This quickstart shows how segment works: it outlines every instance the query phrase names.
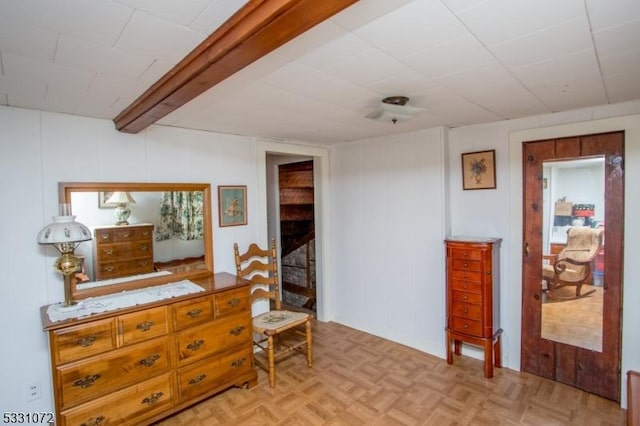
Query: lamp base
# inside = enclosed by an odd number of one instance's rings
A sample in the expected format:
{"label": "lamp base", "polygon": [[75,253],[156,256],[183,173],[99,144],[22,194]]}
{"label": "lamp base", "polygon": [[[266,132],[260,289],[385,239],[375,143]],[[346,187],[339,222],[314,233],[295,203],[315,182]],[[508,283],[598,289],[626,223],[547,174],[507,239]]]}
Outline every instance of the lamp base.
{"label": "lamp base", "polygon": [[128,221],[131,211],[126,204],[120,202],[114,211],[114,217],[116,220],[115,226],[129,225]]}

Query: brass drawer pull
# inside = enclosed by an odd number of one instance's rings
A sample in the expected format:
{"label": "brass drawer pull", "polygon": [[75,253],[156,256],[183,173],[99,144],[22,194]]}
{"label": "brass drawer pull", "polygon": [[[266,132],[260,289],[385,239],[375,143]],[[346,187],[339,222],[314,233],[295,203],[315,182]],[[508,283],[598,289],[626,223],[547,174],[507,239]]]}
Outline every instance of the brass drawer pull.
{"label": "brass drawer pull", "polygon": [[83,337],[79,338],[76,342],[79,346],[84,347],[89,347],[97,340],[97,336],[95,335],[90,335]]}
{"label": "brass drawer pull", "polygon": [[468,268],[468,264],[466,263],[464,263],[463,266],[464,268]]}
{"label": "brass drawer pull", "polygon": [[192,351],[196,351],[199,350],[204,343],[204,340],[200,340],[197,340],[187,345],[187,348]]}
{"label": "brass drawer pull", "polygon": [[87,422],[81,423],[81,425],[79,426],[98,426],[104,422],[105,418],[104,416],[99,416],[96,418],[90,418]]}
{"label": "brass drawer pull", "polygon": [[465,323],[463,327],[466,329],[469,327],[468,324]]}
{"label": "brass drawer pull", "polygon": [[155,354],[139,361],[139,364],[144,365],[142,366],[150,367],[154,365],[156,361],[160,359],[162,357],[158,354]]}
{"label": "brass drawer pull", "polygon": [[202,382],[206,377],[206,375],[204,374],[200,374],[200,375],[196,377],[191,379],[188,383],[191,385],[196,385]]}
{"label": "brass drawer pull", "polygon": [[148,264],[149,263],[145,260],[146,261],[140,261],[138,262],[139,266],[147,266]]}
{"label": "brass drawer pull", "polygon": [[143,245],[139,247],[139,250],[142,251],[146,251],[148,250],[148,246],[147,245]]}
{"label": "brass drawer pull", "polygon": [[102,233],[104,234],[100,234],[100,236],[102,240],[106,240],[110,238],[110,235],[107,233]]}
{"label": "brass drawer pull", "polygon": [[463,254],[463,257],[467,257],[468,255],[467,251],[466,253],[465,251]]}
{"label": "brass drawer pull", "polygon": [[109,272],[113,272],[114,268],[113,266],[105,266],[104,269],[104,271]]}
{"label": "brass drawer pull", "polygon": [[243,331],[246,328],[243,326],[238,326],[240,327],[236,327],[231,330],[230,329],[230,334],[235,336],[239,336]]}
{"label": "brass drawer pull", "polygon": [[468,298],[467,294],[466,296],[465,294],[463,297],[464,300],[467,300]]}
{"label": "brass drawer pull", "polygon": [[240,300],[241,299],[235,298],[228,300],[228,304],[233,307],[237,306],[240,302]]}
{"label": "brass drawer pull", "polygon": [[156,324],[152,321],[146,321],[142,323],[141,323],[136,326],[137,329],[143,332],[149,331],[153,325],[155,325]]}
{"label": "brass drawer pull", "polygon": [[231,364],[232,367],[237,368],[242,367],[246,361],[246,358],[242,358],[240,359],[234,360]]}
{"label": "brass drawer pull", "polygon": [[191,318],[197,318],[202,312],[202,310],[197,308],[187,312],[187,315]]}
{"label": "brass drawer pull", "polygon": [[92,386],[101,376],[97,374],[90,376],[85,376],[83,379],[79,379],[75,381],[73,385],[74,387],[87,388]]}
{"label": "brass drawer pull", "polygon": [[463,311],[465,314],[468,313],[468,308],[464,308]]}
{"label": "brass drawer pull", "polygon": [[105,249],[104,252],[105,255],[113,255],[114,253],[113,249]]}
{"label": "brass drawer pull", "polygon": [[157,403],[164,394],[163,392],[155,392],[142,400],[143,405],[144,404],[153,405]]}
{"label": "brass drawer pull", "polygon": [[122,233],[121,235],[123,238],[127,238],[131,236],[131,233],[129,232],[124,232],[126,233]]}

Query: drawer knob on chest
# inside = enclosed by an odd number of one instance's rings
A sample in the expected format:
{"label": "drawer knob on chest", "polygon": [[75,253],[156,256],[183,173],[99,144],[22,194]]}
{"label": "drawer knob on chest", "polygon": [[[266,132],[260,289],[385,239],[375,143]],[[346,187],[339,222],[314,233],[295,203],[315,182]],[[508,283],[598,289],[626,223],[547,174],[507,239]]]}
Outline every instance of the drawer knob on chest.
{"label": "drawer knob on chest", "polygon": [[241,358],[233,361],[231,364],[232,367],[237,368],[242,367],[246,361],[246,358]]}
{"label": "drawer knob on chest", "polygon": [[105,234],[101,234],[100,236],[102,240],[106,240],[109,239],[110,235],[107,233],[103,233]]}
{"label": "drawer knob on chest", "polygon": [[105,255],[113,255],[114,252],[113,249],[105,249],[104,252]]}
{"label": "drawer knob on chest", "polygon": [[199,350],[204,343],[204,340],[200,339],[201,340],[197,340],[187,345],[187,348],[192,351],[196,351]]}
{"label": "drawer knob on chest", "polygon": [[197,308],[192,310],[191,310],[187,312],[187,315],[191,318],[197,318],[202,312],[202,310]]}
{"label": "drawer knob on chest", "polygon": [[130,237],[131,233],[130,232],[126,232],[121,234],[123,238],[127,238]]}
{"label": "drawer knob on chest", "polygon": [[466,329],[468,328],[468,324],[465,323],[463,327]]}
{"label": "drawer knob on chest", "polygon": [[463,311],[466,315],[468,312],[468,308],[465,307],[463,310]]}
{"label": "drawer knob on chest", "polygon": [[154,366],[155,362],[159,360],[161,356],[158,354],[154,354],[152,355],[139,361],[139,364],[148,367]]}
{"label": "drawer knob on chest", "polygon": [[79,346],[84,347],[89,347],[97,340],[97,336],[95,335],[90,335],[83,337],[79,338],[76,342]]}
{"label": "drawer knob on chest", "polygon": [[142,400],[142,404],[152,405],[156,404],[164,394],[163,392],[155,392],[150,395]]}
{"label": "drawer knob on chest", "polygon": [[467,294],[466,296],[465,294],[463,297],[464,300],[467,300],[468,298]]}
{"label": "drawer knob on chest", "polygon": [[191,379],[190,379],[188,383],[191,385],[197,385],[203,381],[206,377],[206,375],[204,374],[200,374],[200,375]]}
{"label": "drawer knob on chest", "polygon": [[105,272],[113,272],[114,268],[113,266],[105,266],[104,269]]}
{"label": "drawer knob on chest", "polygon": [[76,380],[73,385],[73,386],[83,388],[87,388],[92,386],[101,376],[97,374],[94,375],[88,376],[86,376],[81,379]]}
{"label": "drawer knob on chest", "polygon": [[468,285],[466,284],[464,284],[463,287],[463,289],[468,289]]}
{"label": "drawer knob on chest", "polygon": [[148,265],[148,261],[144,260],[146,261],[140,261],[138,262],[139,266],[146,266]]}
{"label": "drawer knob on chest", "polygon": [[95,418],[90,418],[87,422],[81,423],[80,426],[98,426],[102,424],[104,422],[105,418],[104,416],[99,416]]}
{"label": "drawer knob on chest", "polygon": [[148,246],[146,245],[141,245],[139,248],[140,251],[144,251],[143,252],[148,250]]}
{"label": "drawer knob on chest", "polygon": [[236,298],[233,298],[228,301],[228,304],[233,307],[237,306],[240,302],[240,299]]}
{"label": "drawer knob on chest", "polygon": [[150,330],[155,323],[152,321],[146,321],[137,325],[136,328],[141,331],[145,332]]}
{"label": "drawer knob on chest", "polygon": [[466,253],[465,251],[463,254],[463,257],[467,257],[468,255],[467,251]]}
{"label": "drawer knob on chest", "polygon": [[463,266],[464,268],[468,268],[468,264],[466,263],[464,263]]}
{"label": "drawer knob on chest", "polygon": [[240,327],[236,327],[231,330],[230,329],[230,334],[236,336],[238,336],[244,331],[245,327],[243,326],[238,326]]}

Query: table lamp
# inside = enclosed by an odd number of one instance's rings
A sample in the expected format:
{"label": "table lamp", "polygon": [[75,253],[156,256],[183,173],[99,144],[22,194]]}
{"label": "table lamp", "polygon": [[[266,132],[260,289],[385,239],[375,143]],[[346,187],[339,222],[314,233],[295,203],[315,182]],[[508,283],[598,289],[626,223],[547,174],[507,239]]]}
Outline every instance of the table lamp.
{"label": "table lamp", "polygon": [[131,211],[128,206],[130,204],[134,204],[135,201],[131,195],[127,192],[120,192],[114,192],[106,201],[106,203],[117,204],[117,206],[114,212],[114,216],[116,220],[116,225],[128,225],[128,219],[131,213]]}
{"label": "table lamp", "polygon": [[45,245],[53,245],[61,254],[54,264],[55,269],[63,275],[65,299],[63,306],[71,306],[76,304],[71,295],[71,276],[81,269],[81,260],[74,256],[74,251],[80,242],[92,239],[90,230],[84,225],[75,221],[75,217],[67,213],[70,212],[69,206],[65,207],[61,206],[61,215],[57,216],[53,216],[53,222],[42,229],[37,236],[37,243]]}

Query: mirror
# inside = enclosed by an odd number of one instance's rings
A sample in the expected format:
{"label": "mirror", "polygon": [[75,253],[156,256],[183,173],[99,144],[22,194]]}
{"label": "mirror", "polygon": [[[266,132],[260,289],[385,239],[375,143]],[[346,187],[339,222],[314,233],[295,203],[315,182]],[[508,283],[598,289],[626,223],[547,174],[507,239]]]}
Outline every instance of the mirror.
{"label": "mirror", "polygon": [[[83,271],[75,276],[72,285],[72,296],[78,299],[188,279],[213,275],[211,192],[209,184],[187,183],[80,183],[64,182],[59,184],[59,203],[70,205],[72,214],[92,231],[93,239],[79,245],[75,253],[84,260]],[[131,202],[123,205],[130,210],[130,216],[125,217],[127,224],[116,225],[118,205],[108,198],[115,192],[126,192]]]}
{"label": "mirror", "polygon": [[[595,230],[602,229],[602,242],[604,241],[605,207],[605,171],[604,156],[588,158],[543,162],[543,272],[543,285],[541,337],[550,340],[600,352],[603,346],[603,293],[604,271],[604,245],[599,247],[594,241],[578,240],[586,234],[580,229],[589,228]],[[565,263],[568,272],[574,275],[566,279],[572,281],[571,285],[551,287],[550,276],[559,277],[560,273],[555,275],[553,265],[564,256],[573,257],[584,255],[583,266]],[[580,250],[584,254],[576,255]],[[580,286],[573,284],[580,281]],[[577,268],[583,268],[581,273]]]}

